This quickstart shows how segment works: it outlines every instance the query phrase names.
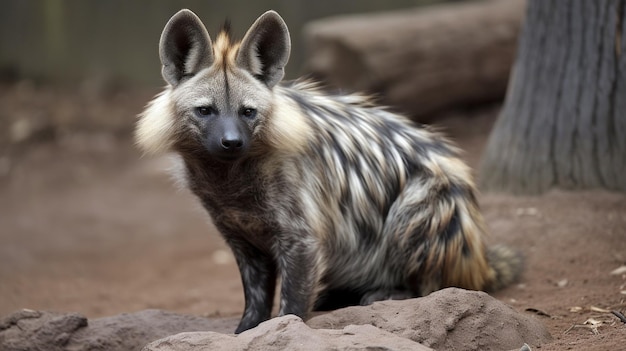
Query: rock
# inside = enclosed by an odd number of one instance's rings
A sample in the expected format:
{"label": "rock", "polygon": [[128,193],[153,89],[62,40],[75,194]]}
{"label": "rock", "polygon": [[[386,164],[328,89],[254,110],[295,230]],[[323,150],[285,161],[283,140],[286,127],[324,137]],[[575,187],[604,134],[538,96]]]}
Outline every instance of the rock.
{"label": "rock", "polygon": [[50,351],[63,350],[68,343],[73,334],[88,325],[88,319],[81,315],[76,313],[68,313],[64,314],[44,312],[23,309],[0,320],[0,349],[8,351],[28,350],[31,351]]}
{"label": "rock", "polygon": [[23,310],[0,319],[0,351],[59,351],[63,350],[82,351],[106,350],[111,351],[141,350],[150,351],[203,350],[223,349],[232,350],[282,349],[295,350],[429,350],[520,350],[524,344],[541,345],[552,339],[543,325],[532,316],[522,314],[485,293],[453,288],[449,288],[416,299],[377,302],[370,306],[349,307],[311,318],[305,325],[300,318],[292,315],[274,318],[238,335],[232,335],[239,318],[210,319],[155,310],[149,310],[90,320],[77,313],[58,313]]}
{"label": "rock", "polygon": [[149,342],[174,334],[186,331],[203,331],[212,330],[222,332],[232,332],[239,319],[211,319],[188,315],[183,315],[156,310],[149,310],[90,320],[78,313],[57,313],[27,310],[21,310],[0,320],[0,350],[7,351],[59,351],[63,350],[82,351],[92,351],[96,350],[119,351],[139,350]]}
{"label": "rock", "polygon": [[470,291],[454,288],[448,288],[433,293],[425,297],[406,300],[377,302],[369,306],[348,307],[312,318],[306,323],[313,328],[328,328],[339,329],[349,325],[370,324],[394,334],[414,341],[438,350],[502,350],[519,349],[526,343],[530,345],[540,345],[550,341],[551,337],[546,328],[534,317],[520,313],[484,292]]}
{"label": "rock", "polygon": [[412,341],[385,331],[370,325],[348,325],[340,330],[322,329],[313,329],[306,325],[300,318],[293,315],[288,315],[269,320],[252,329],[237,335],[226,335],[213,332],[202,332],[182,333],[153,342],[146,346],[142,351],[158,351],[229,350],[299,350],[303,351],[326,350],[422,350],[426,351],[431,349]]}

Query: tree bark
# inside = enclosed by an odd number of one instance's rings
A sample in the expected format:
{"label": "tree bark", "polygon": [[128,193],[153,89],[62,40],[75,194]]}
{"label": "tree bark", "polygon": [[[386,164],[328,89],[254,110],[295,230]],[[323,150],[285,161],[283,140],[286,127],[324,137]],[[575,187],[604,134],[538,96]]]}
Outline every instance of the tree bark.
{"label": "tree bark", "polygon": [[449,108],[503,100],[510,71],[513,62],[525,4],[525,0],[491,0],[464,3],[444,4],[379,14],[345,16],[314,21],[305,27],[304,34],[308,50],[308,57],[305,67],[315,77],[331,87],[346,91],[375,94],[381,102],[410,115],[423,122],[429,122],[435,112]]}
{"label": "tree bark", "polygon": [[483,189],[519,193],[541,193],[552,187],[571,189],[598,188],[626,191],[626,48],[624,0],[529,0],[525,22],[504,106],[491,134],[482,163],[481,182]]}

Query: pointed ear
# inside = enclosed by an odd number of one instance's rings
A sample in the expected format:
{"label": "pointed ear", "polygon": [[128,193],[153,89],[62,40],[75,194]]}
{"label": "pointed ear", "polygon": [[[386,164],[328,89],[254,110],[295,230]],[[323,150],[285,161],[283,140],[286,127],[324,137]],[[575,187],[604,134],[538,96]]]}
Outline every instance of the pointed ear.
{"label": "pointed ear", "polygon": [[159,53],[162,64],[162,73],[163,77],[170,85],[175,86],[186,76],[192,76],[202,69],[210,66],[213,61],[212,43],[208,33],[205,27],[201,21],[194,13],[189,10],[182,10],[177,13],[169,20],[164,29],[161,36],[159,46]]}
{"label": "pointed ear", "polygon": [[270,88],[277,84],[284,76],[284,68],[288,61],[290,53],[290,38],[288,29],[283,19],[274,11],[268,11],[259,17],[247,32],[243,39],[239,50],[237,54],[236,61],[239,66],[247,70],[264,83]]}

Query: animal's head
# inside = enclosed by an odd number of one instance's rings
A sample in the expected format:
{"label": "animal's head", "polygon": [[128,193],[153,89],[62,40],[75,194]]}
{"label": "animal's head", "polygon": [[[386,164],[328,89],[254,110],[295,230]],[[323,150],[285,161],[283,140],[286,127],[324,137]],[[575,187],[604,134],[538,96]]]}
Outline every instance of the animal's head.
{"label": "animal's head", "polygon": [[232,43],[227,31],[222,31],[213,42],[201,20],[190,10],[181,10],[172,17],[166,25],[160,38],[159,53],[162,64],[162,74],[169,87],[152,101],[140,117],[136,132],[137,143],[146,151],[151,153],[170,150],[194,152],[202,152],[216,159],[230,161],[245,155],[262,133],[267,119],[273,112],[273,88],[284,77],[284,68],[290,55],[290,43],[289,32],[283,19],[274,11],[268,11],[258,18],[239,43]]}

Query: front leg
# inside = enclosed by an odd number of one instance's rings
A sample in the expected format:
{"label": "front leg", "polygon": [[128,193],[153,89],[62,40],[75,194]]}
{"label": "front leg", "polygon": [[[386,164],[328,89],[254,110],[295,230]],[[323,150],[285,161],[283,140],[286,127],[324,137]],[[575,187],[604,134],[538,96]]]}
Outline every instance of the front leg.
{"label": "front leg", "polygon": [[273,259],[265,253],[246,243],[230,243],[240,271],[245,298],[245,307],[243,315],[235,332],[237,334],[255,327],[260,323],[270,318],[273,305],[276,283],[276,266]]}
{"label": "front leg", "polygon": [[281,243],[281,251],[278,255],[281,278],[280,310],[279,315],[293,314],[305,319],[310,311],[320,289],[318,278],[318,267],[316,267],[316,260],[315,249],[311,243],[301,239],[299,240],[291,240]]}

